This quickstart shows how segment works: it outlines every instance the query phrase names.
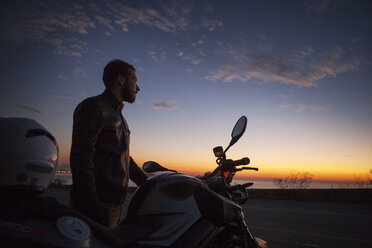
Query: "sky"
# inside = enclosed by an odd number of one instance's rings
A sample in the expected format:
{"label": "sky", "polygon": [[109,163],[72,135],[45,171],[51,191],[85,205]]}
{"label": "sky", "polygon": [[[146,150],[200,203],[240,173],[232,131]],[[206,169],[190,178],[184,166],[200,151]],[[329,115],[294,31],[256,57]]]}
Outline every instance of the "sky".
{"label": "sky", "polygon": [[103,67],[111,60],[117,58],[135,65],[140,91],[134,104],[125,104],[123,113],[131,129],[131,154],[138,164],[151,160],[184,173],[201,174],[216,168],[213,146],[228,146],[233,125],[243,114],[249,119],[246,132],[227,154],[228,158],[239,159],[246,156],[251,159],[251,166],[259,167],[259,172],[243,172],[239,176],[269,178],[284,177],[293,171],[313,173],[315,180],[353,180],[357,177],[366,175],[372,167],[372,48],[371,43],[372,5],[370,1],[323,0],[301,1],[197,0],[191,1],[52,1],[31,0],[27,1],[2,1],[0,13],[0,72],[2,79],[0,86],[0,116],[33,118],[43,125],[56,137],[60,150],[60,167],[68,167],[73,112],[78,103],[87,97],[100,94],[104,89],[102,78]]}

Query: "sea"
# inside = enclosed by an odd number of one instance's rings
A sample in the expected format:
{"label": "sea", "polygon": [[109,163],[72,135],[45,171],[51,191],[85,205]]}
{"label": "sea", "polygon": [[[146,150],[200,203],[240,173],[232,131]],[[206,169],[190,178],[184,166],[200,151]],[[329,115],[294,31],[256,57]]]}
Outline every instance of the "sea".
{"label": "sea", "polygon": [[[361,188],[372,187],[372,185],[368,185],[367,183],[361,185],[361,183],[349,181],[344,182],[342,181],[319,181],[313,180],[309,186],[309,188],[319,189],[350,188]],[[241,184],[251,182],[255,183],[249,188],[262,189],[275,189],[279,187],[274,184],[273,179],[250,179],[252,180],[244,179],[235,179],[231,184]],[[63,184],[70,185],[72,184],[71,174],[60,173],[56,173],[55,179],[61,179],[63,182]],[[129,181],[129,187],[135,187],[136,185],[131,181]]]}

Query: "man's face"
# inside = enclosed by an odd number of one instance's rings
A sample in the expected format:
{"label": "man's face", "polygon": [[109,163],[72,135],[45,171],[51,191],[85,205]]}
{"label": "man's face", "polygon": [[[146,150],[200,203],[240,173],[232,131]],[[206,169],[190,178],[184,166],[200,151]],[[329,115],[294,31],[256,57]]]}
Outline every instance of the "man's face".
{"label": "man's face", "polygon": [[135,71],[131,70],[130,70],[131,72],[125,83],[123,84],[122,89],[122,94],[123,100],[130,103],[134,103],[136,99],[136,95],[140,89],[139,88],[137,85],[137,79]]}

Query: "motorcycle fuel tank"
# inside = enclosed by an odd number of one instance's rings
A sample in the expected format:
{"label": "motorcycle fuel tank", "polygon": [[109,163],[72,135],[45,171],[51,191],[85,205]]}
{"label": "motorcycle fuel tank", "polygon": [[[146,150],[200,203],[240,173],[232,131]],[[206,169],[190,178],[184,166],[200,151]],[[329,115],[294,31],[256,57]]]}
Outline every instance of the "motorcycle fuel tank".
{"label": "motorcycle fuel tank", "polygon": [[195,178],[181,174],[175,173],[164,173],[152,177],[143,185],[137,189],[133,196],[129,206],[126,218],[129,219],[138,216],[147,216],[149,217],[163,215],[161,227],[144,239],[138,243],[146,245],[170,246],[195,223],[201,218],[201,214],[194,196],[196,189],[201,185],[201,181]]}

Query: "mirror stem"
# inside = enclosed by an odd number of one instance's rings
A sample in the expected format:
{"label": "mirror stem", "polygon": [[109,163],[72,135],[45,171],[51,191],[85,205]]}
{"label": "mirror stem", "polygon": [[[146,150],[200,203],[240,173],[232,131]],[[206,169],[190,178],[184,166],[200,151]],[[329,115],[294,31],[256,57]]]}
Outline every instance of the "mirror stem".
{"label": "mirror stem", "polygon": [[224,155],[225,155],[227,151],[228,151],[231,146],[231,143],[224,151]]}

